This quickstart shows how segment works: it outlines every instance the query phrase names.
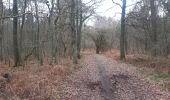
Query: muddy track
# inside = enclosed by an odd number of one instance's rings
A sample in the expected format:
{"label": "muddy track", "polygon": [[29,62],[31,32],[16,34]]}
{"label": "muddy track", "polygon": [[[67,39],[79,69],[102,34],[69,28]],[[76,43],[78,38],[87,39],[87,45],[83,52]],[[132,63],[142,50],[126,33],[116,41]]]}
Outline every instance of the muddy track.
{"label": "muddy track", "polygon": [[82,65],[83,67],[78,71],[72,75],[68,77],[68,79],[61,86],[60,91],[60,95],[62,100],[170,100],[170,96],[168,92],[163,91],[159,88],[143,77],[139,75],[136,71],[135,67],[125,64],[110,60],[100,55],[87,55]]}

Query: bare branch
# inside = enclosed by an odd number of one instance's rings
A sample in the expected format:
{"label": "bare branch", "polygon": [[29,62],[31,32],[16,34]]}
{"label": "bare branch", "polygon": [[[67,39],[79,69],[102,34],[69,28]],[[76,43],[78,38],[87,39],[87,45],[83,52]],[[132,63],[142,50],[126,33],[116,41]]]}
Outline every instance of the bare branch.
{"label": "bare branch", "polygon": [[126,6],[126,8],[136,5],[142,3],[142,1],[139,1],[135,3],[130,5]]}
{"label": "bare branch", "polygon": [[122,8],[122,5],[116,2],[113,1],[115,0],[112,0],[113,3],[117,5],[121,8]]}
{"label": "bare branch", "polygon": [[11,18],[22,17],[24,15],[29,14],[33,14],[30,12],[26,12],[28,13],[24,13],[19,15],[13,16],[9,16],[1,17],[0,19],[7,19]]}

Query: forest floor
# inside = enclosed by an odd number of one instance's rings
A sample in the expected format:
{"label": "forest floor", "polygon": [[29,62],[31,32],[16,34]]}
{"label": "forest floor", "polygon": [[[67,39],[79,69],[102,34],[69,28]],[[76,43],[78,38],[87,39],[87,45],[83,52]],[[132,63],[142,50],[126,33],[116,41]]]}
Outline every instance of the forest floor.
{"label": "forest floor", "polygon": [[108,58],[101,55],[91,54],[85,56],[85,60],[83,62],[82,68],[78,71],[70,76],[68,76],[67,80],[62,83],[60,88],[58,89],[60,90],[59,94],[61,98],[59,99],[64,100],[170,100],[170,96],[169,92],[167,92],[163,91],[160,87],[156,85],[151,81],[142,76],[138,73],[137,68],[131,65],[123,63],[117,61],[112,59],[108,59]]}
{"label": "forest floor", "polygon": [[[139,73],[144,76],[144,77],[149,79],[162,88],[167,91],[170,91],[170,61],[169,63],[170,59],[168,58],[166,58],[162,56],[154,57],[154,58],[148,55],[142,54],[135,54],[134,53],[126,55],[126,61],[125,59],[124,63],[129,64],[135,66],[138,72]],[[119,59],[119,50],[113,49],[112,50],[105,52],[103,55],[107,57],[115,60],[119,62],[120,62]]]}
{"label": "forest floor", "polygon": [[107,52],[103,55],[98,55],[94,54],[90,52],[83,52],[83,56],[78,65],[73,65],[71,61],[67,59],[62,61],[63,63],[53,66],[46,65],[42,66],[32,65],[34,64],[28,66],[24,69],[20,68],[15,69],[11,69],[4,67],[0,67],[0,74],[9,73],[8,79],[4,79],[3,77],[0,77],[0,100],[21,100],[25,99],[30,100],[170,100],[170,93],[164,90],[158,85],[144,75],[140,73],[141,71],[138,67],[134,67],[132,64],[128,64],[133,60],[130,59],[126,62],[122,62],[118,61],[117,56],[118,52],[116,51],[111,52]]}
{"label": "forest floor", "polygon": [[0,63],[0,100],[58,100],[58,93],[57,88],[59,87],[59,83],[66,79],[67,75],[68,76],[72,73],[77,69],[79,68],[79,65],[74,65],[70,59],[61,59],[57,65],[49,65],[48,60],[49,59],[44,59],[45,61],[43,66],[40,66],[36,60],[32,60],[32,58],[30,58],[30,59],[27,63],[27,64],[24,68],[22,67],[12,68],[14,67],[7,67],[10,65],[5,65],[4,63]]}

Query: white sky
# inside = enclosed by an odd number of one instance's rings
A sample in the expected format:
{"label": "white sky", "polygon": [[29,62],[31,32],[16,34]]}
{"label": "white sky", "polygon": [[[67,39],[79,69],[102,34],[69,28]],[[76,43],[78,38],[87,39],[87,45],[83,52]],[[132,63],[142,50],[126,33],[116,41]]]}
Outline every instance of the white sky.
{"label": "white sky", "polygon": [[[101,4],[99,8],[97,10],[97,14],[102,15],[100,16],[113,17],[115,18],[118,19],[120,18],[121,8],[120,7],[115,5],[116,4],[113,4],[112,0],[104,0]],[[127,0],[127,6],[129,5],[136,4],[134,3],[138,0]],[[134,7],[132,6],[127,8],[127,12],[128,12]],[[117,2],[121,4],[121,0],[115,0],[113,1]]]}
{"label": "white sky", "polygon": [[[99,6],[96,10],[97,14],[99,15],[113,18],[117,20],[120,20],[121,16],[121,8],[118,6],[114,4],[113,4],[112,0],[103,0],[103,2],[99,4]],[[127,6],[135,4],[137,1],[140,1],[138,0],[127,0]],[[129,6],[131,7],[127,7],[127,14],[131,9],[132,11],[133,6]],[[93,21],[91,20],[90,19],[87,23],[90,25],[93,25]],[[116,2],[122,4],[121,0],[113,0]],[[89,0],[84,0],[84,2],[87,2],[91,0]]]}

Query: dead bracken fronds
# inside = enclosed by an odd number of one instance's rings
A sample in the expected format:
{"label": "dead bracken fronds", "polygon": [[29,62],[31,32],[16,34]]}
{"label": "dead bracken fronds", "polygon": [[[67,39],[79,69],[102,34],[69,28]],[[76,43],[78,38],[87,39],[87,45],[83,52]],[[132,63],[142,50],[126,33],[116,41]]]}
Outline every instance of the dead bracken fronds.
{"label": "dead bracken fronds", "polygon": [[[58,83],[60,82],[69,74],[78,67],[75,66],[77,65],[72,64],[71,60],[67,59],[64,59],[64,63],[52,66],[48,65],[39,66],[34,64],[28,64],[24,69],[20,68],[18,69],[14,69],[6,70],[9,68],[1,68],[0,87],[0,97],[4,98],[5,99],[9,99],[14,98],[15,100],[18,99],[31,99],[42,100],[47,99],[51,100],[57,99],[57,93]],[[3,73],[6,72],[8,73]],[[7,75],[9,74],[10,76]],[[7,78],[10,77],[9,79]]]}

